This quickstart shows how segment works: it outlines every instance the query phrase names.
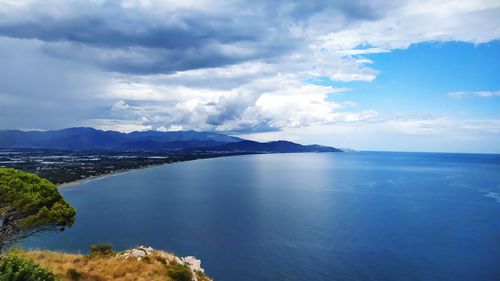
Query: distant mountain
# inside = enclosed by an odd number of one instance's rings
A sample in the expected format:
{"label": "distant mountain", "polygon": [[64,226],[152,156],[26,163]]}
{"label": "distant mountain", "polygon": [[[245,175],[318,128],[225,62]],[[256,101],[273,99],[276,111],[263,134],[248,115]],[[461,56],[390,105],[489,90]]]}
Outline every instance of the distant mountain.
{"label": "distant mountain", "polygon": [[7,148],[43,148],[56,149],[79,150],[172,150],[199,147],[217,146],[222,144],[241,141],[242,139],[221,134],[205,132],[188,131],[168,132],[150,131],[126,133],[122,133],[114,131],[103,131],[91,128],[80,127],[60,130],[46,131],[30,131],[8,130],[0,131],[0,147]]}
{"label": "distant mountain", "polygon": [[214,147],[207,147],[202,150],[209,151],[220,152],[224,151],[231,152],[262,153],[279,153],[302,152],[342,152],[342,150],[332,147],[316,145],[303,145],[283,140],[267,142],[263,143],[254,141],[245,140],[237,142],[229,143],[221,145]]}
{"label": "distant mountain", "polygon": [[262,143],[216,133],[191,131],[162,132],[156,131],[151,131],[124,133],[113,131],[104,131],[91,128],[79,127],[49,131],[31,131],[9,130],[0,131],[0,148],[38,148],[72,150],[112,150],[116,151],[127,150],[153,151],[176,150],[184,150],[194,152],[230,152],[253,153],[274,153],[297,152],[340,152],[341,150],[331,147],[315,145],[302,145],[287,141],[277,141]]}

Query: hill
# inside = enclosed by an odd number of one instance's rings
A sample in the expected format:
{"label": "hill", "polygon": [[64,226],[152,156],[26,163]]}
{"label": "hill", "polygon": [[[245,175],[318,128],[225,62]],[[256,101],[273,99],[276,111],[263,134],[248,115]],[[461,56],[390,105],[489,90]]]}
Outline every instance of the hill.
{"label": "hill", "polygon": [[339,149],[332,147],[316,145],[303,145],[287,141],[275,141],[267,142],[263,143],[254,141],[245,140],[243,141],[229,143],[214,147],[205,148],[201,149],[205,151],[222,152],[232,152],[255,153],[283,153],[306,152],[342,152]]}
{"label": "hill", "polygon": [[106,280],[125,281],[184,281],[188,275],[190,280],[203,281],[210,281],[211,279],[205,275],[200,261],[193,257],[180,258],[170,253],[141,246],[137,248],[124,251],[116,254],[104,255],[87,255],[48,251],[34,250],[36,251],[14,250],[16,255],[33,260],[42,267],[50,270],[62,281],[71,281],[75,280],[84,281]]}
{"label": "hill", "polygon": [[111,151],[155,151],[208,152],[266,153],[309,152],[340,152],[341,150],[331,147],[315,145],[303,145],[283,140],[263,143],[217,133],[207,132],[187,131],[167,132],[151,131],[124,133],[113,131],[104,131],[91,128],[79,127],[49,131],[32,131],[6,130],[0,131],[0,148],[36,148],[81,151],[106,150]]}
{"label": "hill", "polygon": [[59,130],[47,131],[31,131],[9,130],[0,131],[0,147],[5,148],[38,148],[72,150],[175,150],[196,147],[202,147],[215,146],[227,143],[240,141],[243,139],[216,133],[189,131],[167,132],[151,131],[124,133],[113,131],[104,131],[91,128],[80,127]]}

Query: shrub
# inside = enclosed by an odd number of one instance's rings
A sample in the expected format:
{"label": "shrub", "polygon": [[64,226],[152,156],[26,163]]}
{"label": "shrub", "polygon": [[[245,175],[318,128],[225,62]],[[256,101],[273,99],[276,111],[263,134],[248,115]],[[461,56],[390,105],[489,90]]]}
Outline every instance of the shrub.
{"label": "shrub", "polygon": [[214,281],[208,277],[203,273],[199,271],[196,271],[195,273],[198,281]]}
{"label": "shrub", "polygon": [[174,281],[191,281],[193,276],[192,275],[191,270],[185,265],[178,264],[174,264],[169,267],[168,272],[168,276]]}
{"label": "shrub", "polygon": [[82,274],[75,269],[73,268],[69,268],[71,269],[68,269],[66,274],[69,279],[71,280],[78,281],[82,276]]}
{"label": "shrub", "polygon": [[56,276],[50,271],[46,269],[41,267],[33,261],[29,259],[24,259],[18,256],[13,254],[9,254],[0,259],[0,281],[41,281],[39,280],[48,281],[57,281]]}
{"label": "shrub", "polygon": [[108,243],[98,243],[100,244],[91,245],[90,248],[90,257],[107,257],[115,255],[112,244]]}

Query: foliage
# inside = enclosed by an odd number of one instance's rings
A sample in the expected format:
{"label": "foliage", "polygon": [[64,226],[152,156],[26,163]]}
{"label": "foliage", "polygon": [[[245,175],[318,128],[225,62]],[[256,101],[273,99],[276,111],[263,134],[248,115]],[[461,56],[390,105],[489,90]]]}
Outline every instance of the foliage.
{"label": "foliage", "polygon": [[195,271],[196,275],[198,281],[214,281],[208,277],[203,273],[199,271]]}
{"label": "foliage", "polygon": [[112,244],[108,243],[98,243],[100,244],[91,245],[90,248],[90,257],[107,257],[115,255],[115,253]]}
{"label": "foliage", "polygon": [[53,281],[57,280],[56,276],[53,273],[46,269],[41,267],[29,259],[25,259],[13,254],[9,254],[0,259],[0,281]]}
{"label": "foliage", "polygon": [[[6,251],[6,255],[15,255],[22,256],[25,252],[26,251],[19,247],[12,247],[7,250],[9,251]],[[1,255],[0,257],[1,259]]]}
{"label": "foliage", "polygon": [[66,274],[69,279],[73,281],[79,281],[82,276],[82,274],[75,269],[73,268],[71,268],[67,270]]}
{"label": "foliage", "polygon": [[178,264],[174,264],[169,267],[168,272],[168,276],[174,281],[191,281],[193,276],[192,275],[191,270],[185,265]]}
{"label": "foliage", "polygon": [[0,168],[0,253],[7,247],[32,235],[45,231],[64,230],[65,227],[69,227],[73,224],[76,212],[63,198],[59,193],[57,187],[52,183],[35,175],[18,170],[7,168]]}

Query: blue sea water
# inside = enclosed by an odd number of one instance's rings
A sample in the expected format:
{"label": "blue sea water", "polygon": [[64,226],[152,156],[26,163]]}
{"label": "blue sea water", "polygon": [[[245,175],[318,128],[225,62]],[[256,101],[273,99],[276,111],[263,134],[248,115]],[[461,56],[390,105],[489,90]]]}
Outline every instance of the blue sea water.
{"label": "blue sea water", "polygon": [[86,253],[89,245],[107,240],[120,249],[141,245],[172,251],[179,255],[194,255],[202,259],[202,265],[216,281],[289,281],[376,280],[454,280],[500,280],[500,155],[362,152],[358,153],[281,154],[253,155],[200,160],[167,165],[123,174],[91,181],[60,190],[64,196],[78,211],[75,226],[62,233],[52,233],[29,240],[24,246]]}

